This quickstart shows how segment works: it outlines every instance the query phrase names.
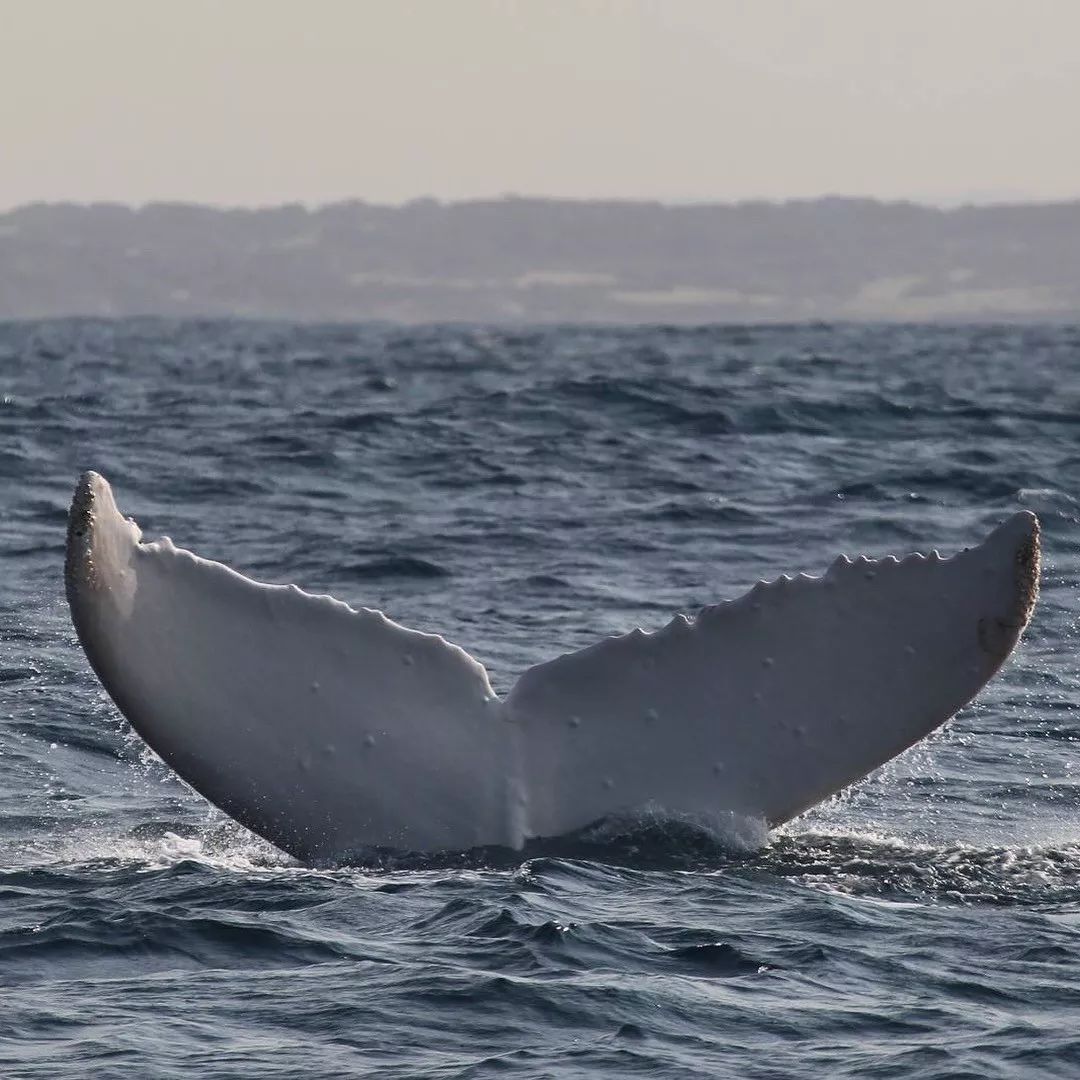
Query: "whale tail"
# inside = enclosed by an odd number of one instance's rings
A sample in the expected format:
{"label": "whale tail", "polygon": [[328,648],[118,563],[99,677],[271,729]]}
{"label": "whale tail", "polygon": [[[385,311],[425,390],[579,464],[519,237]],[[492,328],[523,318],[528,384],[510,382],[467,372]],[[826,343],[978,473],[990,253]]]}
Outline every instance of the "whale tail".
{"label": "whale tail", "polygon": [[102,684],[142,738],[188,783],[243,824],[302,860],[341,860],[373,846],[425,852],[522,843],[529,836],[558,836],[613,813],[652,804],[678,814],[736,813],[779,824],[869,772],[943,723],[976,694],[1010,654],[1030,616],[1038,592],[1039,530],[1034,514],[1016,513],[977,547],[950,558],[914,555],[901,560],[838,559],[823,577],[782,578],[650,634],[638,630],[534,667],[500,701],[480,664],[441,637],[404,628],[380,614],[286,586],[262,585],[162,540],[143,543],[138,527],[120,514],[105,478],[87,472],[77,486],[69,521],[65,584],[76,632]]}

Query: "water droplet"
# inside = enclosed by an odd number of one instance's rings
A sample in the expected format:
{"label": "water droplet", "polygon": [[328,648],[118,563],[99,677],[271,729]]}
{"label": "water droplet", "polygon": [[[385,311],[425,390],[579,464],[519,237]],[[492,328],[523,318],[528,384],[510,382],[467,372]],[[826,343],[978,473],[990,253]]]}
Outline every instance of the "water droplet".
{"label": "water droplet", "polygon": [[570,727],[575,729],[580,727],[581,723],[581,718],[576,715],[571,715],[568,719],[568,724]]}
{"label": "water droplet", "polygon": [[659,712],[654,708],[648,708],[645,713],[645,720],[650,723],[655,722],[659,719]]}
{"label": "water droplet", "polygon": [[774,659],[771,657],[764,657],[761,662],[762,666],[766,668],[770,668],[774,666]]}
{"label": "water droplet", "polygon": [[412,654],[407,653],[402,655],[402,659],[403,663],[407,666],[413,666],[415,661]]}
{"label": "water droplet", "polygon": [[605,789],[611,790],[614,786],[614,782],[612,778],[608,777],[603,780],[603,785]]}
{"label": "water droplet", "polygon": [[366,734],[363,740],[363,744],[366,748],[370,748],[375,746],[376,742],[375,737],[371,734]]}

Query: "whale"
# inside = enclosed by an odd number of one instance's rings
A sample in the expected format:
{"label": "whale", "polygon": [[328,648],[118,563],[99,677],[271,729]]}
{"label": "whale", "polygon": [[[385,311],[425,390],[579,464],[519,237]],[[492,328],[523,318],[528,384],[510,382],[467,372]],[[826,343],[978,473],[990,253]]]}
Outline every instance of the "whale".
{"label": "whale", "polygon": [[264,584],[161,539],[145,541],[136,522],[120,513],[108,481],[91,471],[78,480],[69,515],[65,568],[66,593],[76,634],[99,681],[139,736],[181,779],[236,821],[304,863],[344,863],[365,851],[454,852],[487,847],[521,848],[528,840],[563,836],[610,817],[651,808],[700,821],[731,815],[776,827],[860,779],[938,728],[973,698],[1006,661],[1031,618],[1039,590],[1040,532],[1035,514],[1017,511],[977,545],[946,558],[935,551],[879,558],[839,556],[821,575],[798,574],[756,584],[743,596],[676,617],[653,633],[638,628],[527,669],[504,697],[496,694],[481,663],[437,634],[405,628],[379,611],[304,592],[292,584]]}

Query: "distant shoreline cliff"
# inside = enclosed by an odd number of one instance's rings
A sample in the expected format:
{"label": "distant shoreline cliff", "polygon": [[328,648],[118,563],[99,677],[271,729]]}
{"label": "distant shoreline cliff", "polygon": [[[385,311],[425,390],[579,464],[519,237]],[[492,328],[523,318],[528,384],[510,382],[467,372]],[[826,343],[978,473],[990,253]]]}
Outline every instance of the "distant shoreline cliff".
{"label": "distant shoreline cliff", "polygon": [[0,215],[0,319],[18,319],[75,315],[285,318],[303,320],[666,323],[801,321],[805,320],[1024,321],[1080,319],[1080,201],[939,209],[914,204],[838,198],[780,203],[669,205],[646,203],[513,198],[452,204],[423,199],[397,207],[350,201],[308,210],[298,205],[250,210],[161,203],[135,208],[112,204],[32,204]]}

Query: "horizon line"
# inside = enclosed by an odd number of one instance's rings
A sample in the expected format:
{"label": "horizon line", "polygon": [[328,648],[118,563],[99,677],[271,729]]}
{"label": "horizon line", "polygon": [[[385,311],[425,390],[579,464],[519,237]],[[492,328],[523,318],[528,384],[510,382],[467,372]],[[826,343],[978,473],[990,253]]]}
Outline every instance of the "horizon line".
{"label": "horizon line", "polygon": [[396,201],[375,200],[356,195],[321,200],[285,199],[275,202],[252,202],[246,203],[178,198],[152,198],[144,200],[55,198],[34,199],[0,207],[0,217],[40,208],[121,209],[137,212],[154,207],[180,207],[225,212],[256,212],[296,208],[310,214],[331,208],[352,205],[391,210],[416,209],[428,206],[440,208],[483,204],[546,203],[589,205],[613,205],[662,207],[667,209],[714,208],[782,207],[829,203],[858,203],[882,206],[903,206],[945,212],[973,209],[1067,206],[1080,203],[1080,193],[1067,196],[1036,196],[1005,193],[948,197],[886,196],[832,193],[778,197],[750,196],[727,199],[701,197],[591,196],[506,193],[450,198],[431,195],[422,195]]}

